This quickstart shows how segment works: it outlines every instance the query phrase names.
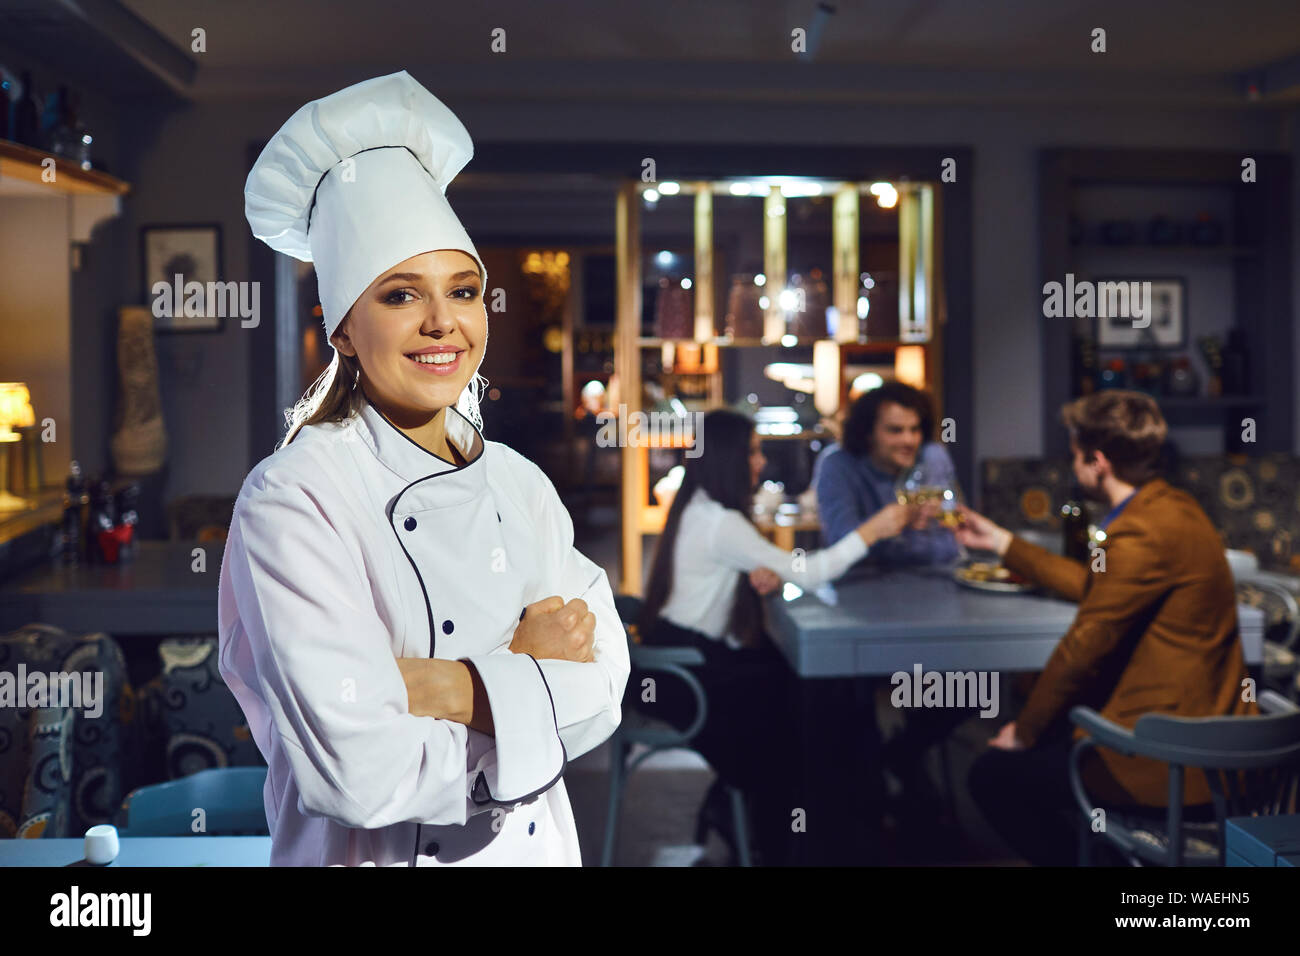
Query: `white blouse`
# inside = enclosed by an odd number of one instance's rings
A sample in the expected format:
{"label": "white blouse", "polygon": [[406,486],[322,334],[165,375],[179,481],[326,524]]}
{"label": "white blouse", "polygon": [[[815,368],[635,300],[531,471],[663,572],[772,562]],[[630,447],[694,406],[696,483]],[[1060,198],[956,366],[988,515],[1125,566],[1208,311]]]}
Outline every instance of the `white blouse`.
{"label": "white blouse", "polygon": [[724,640],[733,648],[740,644],[728,627],[739,572],[749,572],[760,567],[768,567],[784,580],[809,589],[837,578],[868,553],[869,547],[856,532],[848,534],[830,548],[808,552],[798,549],[790,553],[769,542],[744,515],[713,500],[702,487],[697,489],[683,512],[674,548],[674,571],[672,589],[660,615],[678,626],[698,631],[713,639]]}

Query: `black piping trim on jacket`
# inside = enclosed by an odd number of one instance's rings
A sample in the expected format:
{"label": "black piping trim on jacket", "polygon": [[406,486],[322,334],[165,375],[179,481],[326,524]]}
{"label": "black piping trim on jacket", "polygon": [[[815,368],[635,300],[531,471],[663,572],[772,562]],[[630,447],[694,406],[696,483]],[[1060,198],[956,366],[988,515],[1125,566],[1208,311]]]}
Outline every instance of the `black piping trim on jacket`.
{"label": "black piping trim on jacket", "polygon": [[[457,466],[424,448],[403,432],[366,396],[366,400],[379,415],[396,433],[426,454],[444,463],[453,465],[452,469],[425,476],[411,481],[396,494],[388,508],[387,515],[388,523],[419,582],[425,602],[430,639],[429,657],[433,658],[436,648],[436,633],[428,591],[418,567],[406,548],[393,522],[393,517],[402,496],[416,484],[455,473],[463,468],[467,468],[482,459],[486,451],[486,445],[477,429],[472,423],[465,419],[478,438],[479,452],[472,460],[467,460],[465,465]],[[374,452],[378,455],[377,447]]]}
{"label": "black piping trim on jacket", "polygon": [[478,438],[479,452],[473,459],[467,459],[464,465],[457,465],[455,461],[450,461],[425,448],[396,426],[386,414],[366,396],[366,401],[396,433],[423,453],[457,469],[470,466],[479,460],[486,451],[486,444],[479,429],[453,406],[447,406],[449,414],[454,412],[468,425]]}
{"label": "black piping trim on jacket", "polygon": [[[558,730],[558,724],[553,697],[543,671],[533,655],[527,655],[537,668],[551,704],[553,720],[557,738],[561,744],[562,756],[561,768],[552,780],[538,789],[521,797],[499,800],[492,796],[486,781],[485,772],[480,770],[471,791],[471,799],[477,806],[483,806],[489,803],[508,804],[520,803],[531,800],[553,787],[561,778],[567,768],[567,750]],[[478,799],[477,795],[480,785],[487,796],[484,800]]]}
{"label": "black piping trim on jacket", "polygon": [[[406,545],[393,522],[393,516],[398,508],[398,502],[402,500],[402,496],[422,481],[428,481],[446,475],[454,475],[461,468],[450,468],[450,470],[437,472],[432,475],[426,475],[408,484],[394,496],[387,510],[387,519],[400,548],[420,584],[420,593],[424,595],[424,608],[425,618],[429,623],[429,658],[433,657],[438,648],[438,633],[433,626],[433,606],[429,601],[429,589],[424,586],[424,575],[420,575],[420,567],[411,556],[411,551],[406,550]],[[380,417],[388,423],[393,430],[426,454],[431,455],[441,462],[452,463],[445,458],[440,458],[411,438],[393,423],[378,407],[374,405],[374,410],[380,412]],[[411,866],[415,866],[420,853],[420,842],[422,834],[422,823],[415,823],[415,846],[411,850]],[[464,467],[468,467],[484,456],[487,446],[480,435],[480,447],[472,462],[465,462]]]}

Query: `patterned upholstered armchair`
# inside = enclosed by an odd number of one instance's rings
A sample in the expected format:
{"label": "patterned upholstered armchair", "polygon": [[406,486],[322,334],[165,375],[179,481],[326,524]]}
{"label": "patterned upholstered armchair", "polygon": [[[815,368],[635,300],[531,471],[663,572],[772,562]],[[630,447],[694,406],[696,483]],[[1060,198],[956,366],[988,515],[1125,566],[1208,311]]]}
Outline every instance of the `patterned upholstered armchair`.
{"label": "patterned upholstered armchair", "polygon": [[[28,687],[14,706],[0,706],[0,837],[76,837],[93,825],[111,822],[117,805],[136,778],[139,762],[135,695],[128,681],[124,657],[118,644],[106,634],[74,634],[44,624],[32,624],[0,637],[0,673],[26,675]],[[102,696],[94,708],[57,700],[47,687],[45,699],[36,698],[31,674],[102,674]]]}
{"label": "patterned upholstered armchair", "polygon": [[218,640],[214,635],[190,638],[173,638],[162,641],[158,647],[163,671],[145,686],[146,720],[155,730],[155,738],[161,741],[162,773],[149,782],[183,777],[202,770],[232,766],[265,766],[264,761],[253,740],[241,708],[221,678],[218,667]]}

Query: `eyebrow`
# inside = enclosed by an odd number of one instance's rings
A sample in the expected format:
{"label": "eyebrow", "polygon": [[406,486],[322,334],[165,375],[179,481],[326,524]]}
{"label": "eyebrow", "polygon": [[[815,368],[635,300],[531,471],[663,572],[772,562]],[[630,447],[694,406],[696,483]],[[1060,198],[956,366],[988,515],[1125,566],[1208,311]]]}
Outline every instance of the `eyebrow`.
{"label": "eyebrow", "polygon": [[[403,281],[416,282],[421,281],[425,278],[425,274],[417,273],[404,272],[400,273],[394,273],[384,277],[381,281],[385,283],[392,281]],[[465,270],[448,276],[449,281],[458,281],[467,278],[479,278],[479,273],[475,270]]]}

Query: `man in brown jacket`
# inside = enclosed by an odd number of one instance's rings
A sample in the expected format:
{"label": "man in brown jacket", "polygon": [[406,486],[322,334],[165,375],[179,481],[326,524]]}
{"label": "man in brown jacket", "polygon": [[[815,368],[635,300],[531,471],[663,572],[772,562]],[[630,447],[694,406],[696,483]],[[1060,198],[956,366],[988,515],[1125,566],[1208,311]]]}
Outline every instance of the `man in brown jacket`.
{"label": "man in brown jacket", "polygon": [[[1077,859],[1077,843],[1060,810],[1073,804],[1068,787],[1068,710],[1075,705],[1090,705],[1111,721],[1131,729],[1143,713],[1201,716],[1258,713],[1257,705],[1243,693],[1247,674],[1238,632],[1234,583],[1218,533],[1194,499],[1156,476],[1156,462],[1168,428],[1154,400],[1140,393],[1106,390],[1066,404],[1062,415],[1070,432],[1074,475],[1084,493],[1111,509],[1100,525],[1088,564],[1061,557],[1025,541],[970,510],[956,536],[965,546],[997,551],[1007,568],[1080,604],[1074,622],[1055,649],[1016,720],[1003,727],[971,769],[971,794],[997,832],[1025,858],[1043,865],[1069,865]],[[1121,756],[1103,748],[1092,752],[1084,767],[1085,786],[1101,807],[1157,808],[1167,805],[1167,765],[1146,758]],[[1211,796],[1203,773],[1189,769],[1184,786],[1188,805],[1206,805]],[[1204,806],[1187,818],[1207,817]]]}

